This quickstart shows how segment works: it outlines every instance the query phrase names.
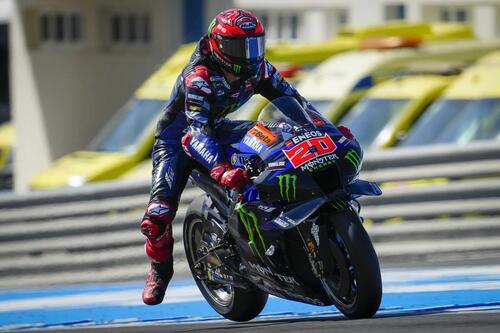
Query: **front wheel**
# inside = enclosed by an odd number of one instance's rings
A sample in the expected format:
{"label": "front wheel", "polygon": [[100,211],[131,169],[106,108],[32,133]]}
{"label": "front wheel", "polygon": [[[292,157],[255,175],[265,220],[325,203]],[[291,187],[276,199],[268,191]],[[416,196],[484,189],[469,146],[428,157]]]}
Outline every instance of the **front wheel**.
{"label": "front wheel", "polygon": [[213,234],[220,234],[220,230],[216,230],[215,223],[205,220],[202,215],[194,209],[190,209],[185,217],[183,234],[185,251],[190,269],[197,285],[206,300],[216,312],[228,319],[235,321],[247,321],[256,317],[262,310],[267,302],[268,294],[255,287],[242,288],[216,283],[205,278],[199,278],[199,272],[195,268],[195,262],[200,258],[206,254],[206,250],[212,246]]}
{"label": "front wheel", "polygon": [[377,256],[370,239],[363,226],[357,213],[352,210],[329,215],[328,241],[334,263],[323,283],[326,290],[339,310],[350,319],[369,318],[375,314],[380,306],[382,294],[382,284],[379,264]]}

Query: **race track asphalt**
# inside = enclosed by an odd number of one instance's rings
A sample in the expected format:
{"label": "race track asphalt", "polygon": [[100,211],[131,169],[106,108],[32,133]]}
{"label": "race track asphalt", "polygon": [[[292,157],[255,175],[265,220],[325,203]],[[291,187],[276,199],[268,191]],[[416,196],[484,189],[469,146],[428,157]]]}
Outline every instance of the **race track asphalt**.
{"label": "race track asphalt", "polygon": [[415,333],[427,332],[446,333],[476,332],[485,333],[500,333],[500,312],[462,313],[451,313],[428,314],[422,315],[416,314],[401,316],[382,316],[370,319],[360,320],[348,320],[342,317],[324,318],[297,318],[274,320],[262,320],[245,323],[223,322],[204,324],[174,324],[141,326],[77,328],[61,330],[54,329],[36,332],[59,333],[183,333],[219,332],[223,333],[230,332],[255,333],[304,333],[328,332],[343,333],[361,332],[380,333],[394,332]]}

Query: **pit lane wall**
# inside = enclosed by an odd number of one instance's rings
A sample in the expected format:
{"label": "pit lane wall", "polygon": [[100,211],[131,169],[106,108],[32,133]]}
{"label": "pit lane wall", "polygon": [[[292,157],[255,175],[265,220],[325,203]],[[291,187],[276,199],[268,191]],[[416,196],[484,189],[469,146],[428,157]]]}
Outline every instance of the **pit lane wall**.
{"label": "pit lane wall", "polygon": [[[415,149],[398,149],[368,153],[365,157],[361,178],[379,182],[385,191],[382,197],[362,199],[362,213],[368,231],[383,265],[444,260],[460,262],[463,258],[480,259],[497,256],[500,250],[500,143],[484,143],[460,147],[438,146]],[[95,283],[144,279],[147,269],[147,262],[143,248],[144,239],[137,226],[148,198],[149,183],[107,183],[52,191],[23,194],[0,194],[0,287],[8,288],[74,283]],[[182,223],[187,206],[202,191],[189,185],[183,195],[174,226],[176,275],[188,276],[182,241]]]}

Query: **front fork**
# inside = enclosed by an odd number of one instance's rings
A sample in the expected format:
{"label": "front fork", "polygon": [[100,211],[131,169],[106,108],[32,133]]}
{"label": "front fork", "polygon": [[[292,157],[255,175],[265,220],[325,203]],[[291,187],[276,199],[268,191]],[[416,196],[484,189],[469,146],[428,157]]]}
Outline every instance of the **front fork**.
{"label": "front fork", "polygon": [[[324,291],[328,298],[332,303],[336,303],[338,300],[330,283],[327,282],[327,276],[329,272],[339,271],[343,271],[342,267],[338,267],[343,265],[342,254],[338,250],[333,248],[330,246],[329,231],[330,225],[326,223],[319,223],[319,217],[306,221],[299,226],[298,231],[308,258],[309,263],[314,276],[319,280]],[[356,210],[351,203],[347,209]]]}

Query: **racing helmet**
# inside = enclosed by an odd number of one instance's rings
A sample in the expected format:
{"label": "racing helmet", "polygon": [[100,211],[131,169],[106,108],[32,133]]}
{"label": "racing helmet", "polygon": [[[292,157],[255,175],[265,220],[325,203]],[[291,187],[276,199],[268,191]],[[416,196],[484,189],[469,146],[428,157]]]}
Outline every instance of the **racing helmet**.
{"label": "racing helmet", "polygon": [[212,58],[220,66],[226,70],[237,75],[246,75],[250,76],[256,73],[259,69],[263,61],[265,53],[265,38],[264,29],[262,25],[255,15],[249,11],[233,8],[222,12],[217,15],[211,23],[208,30],[208,37]]}

